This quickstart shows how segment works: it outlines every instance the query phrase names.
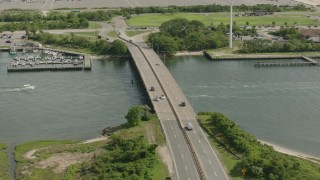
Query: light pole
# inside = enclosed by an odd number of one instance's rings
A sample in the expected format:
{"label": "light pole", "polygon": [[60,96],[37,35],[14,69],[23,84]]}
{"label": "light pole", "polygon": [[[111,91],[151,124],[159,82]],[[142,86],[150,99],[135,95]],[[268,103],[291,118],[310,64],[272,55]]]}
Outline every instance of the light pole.
{"label": "light pole", "polygon": [[233,22],[232,21],[232,15],[233,1],[231,1],[230,10],[230,24],[229,28],[230,26],[229,37],[229,48],[232,48],[232,26]]}

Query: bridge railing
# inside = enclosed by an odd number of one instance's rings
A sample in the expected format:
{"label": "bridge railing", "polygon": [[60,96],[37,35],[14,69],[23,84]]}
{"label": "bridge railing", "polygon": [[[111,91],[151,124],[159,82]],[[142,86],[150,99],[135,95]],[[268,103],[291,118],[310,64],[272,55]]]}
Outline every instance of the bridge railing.
{"label": "bridge railing", "polygon": [[[177,113],[174,108],[172,103],[169,98],[167,98],[168,101],[171,108],[172,109],[175,116],[178,121],[179,126],[183,133],[183,135],[188,145],[191,152],[192,157],[194,161],[198,172],[201,180],[206,180],[206,178],[203,171],[198,158],[195,151],[190,139],[184,128],[184,127]],[[166,97],[168,97],[168,94],[167,93],[164,88],[162,84],[153,67],[146,56],[141,47],[136,44],[131,42],[120,36],[118,37],[128,43],[132,44],[138,48],[146,60],[151,69],[154,74]]]}

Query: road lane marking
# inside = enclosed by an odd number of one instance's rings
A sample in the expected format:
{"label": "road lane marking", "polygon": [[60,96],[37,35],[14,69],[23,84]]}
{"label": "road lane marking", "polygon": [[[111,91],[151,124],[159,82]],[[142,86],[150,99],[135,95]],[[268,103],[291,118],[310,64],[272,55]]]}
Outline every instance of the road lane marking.
{"label": "road lane marking", "polygon": [[180,144],[178,144],[178,148],[180,148]]}
{"label": "road lane marking", "polygon": [[206,153],[205,149],[203,152],[206,154]]}
{"label": "road lane marking", "polygon": [[176,138],[177,137],[174,133],[174,137]]}
{"label": "road lane marking", "polygon": [[209,159],[209,163],[211,166],[211,161]]}
{"label": "road lane marking", "polygon": [[186,171],[188,168],[186,165],[185,167]]}
{"label": "road lane marking", "polygon": [[217,174],[218,173],[214,172],[215,176],[217,176]]}
{"label": "road lane marking", "polygon": [[183,154],[181,154],[182,160],[184,158]]}
{"label": "road lane marking", "polygon": [[201,140],[198,140],[199,143],[201,143]]}
{"label": "road lane marking", "polygon": [[173,127],[171,126],[172,131],[173,129]]}

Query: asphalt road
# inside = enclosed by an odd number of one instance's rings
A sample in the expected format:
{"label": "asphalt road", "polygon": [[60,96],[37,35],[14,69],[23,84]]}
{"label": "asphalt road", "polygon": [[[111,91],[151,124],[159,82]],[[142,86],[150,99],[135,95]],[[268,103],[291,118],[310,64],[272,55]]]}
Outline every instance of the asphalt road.
{"label": "asphalt road", "polygon": [[[143,52],[147,57],[153,67],[156,74],[160,80],[162,85],[164,88],[173,106],[174,111],[176,112],[179,119],[182,127],[185,127],[186,124],[190,122],[193,126],[193,130],[187,132],[189,138],[195,151],[203,171],[207,179],[229,179],[225,172],[220,162],[210,144],[206,136],[202,130],[196,119],[196,114],[191,105],[165,65],[164,65],[159,57],[152,49],[148,48],[143,48]],[[186,102],[185,108],[178,105],[182,102]],[[160,63],[162,65],[155,65]]]}
{"label": "asphalt road", "polygon": [[[132,45],[128,44],[129,51],[134,59],[149,96],[152,102],[154,108],[157,114],[165,134],[169,148],[172,154],[175,169],[176,173],[174,178],[184,180],[195,180],[200,179],[190,151],[179,125],[176,117],[173,111],[167,98],[156,101],[155,98],[165,94],[158,80],[153,71],[149,65],[147,61],[141,52],[138,48]],[[155,89],[154,91],[149,91],[152,85]]]}

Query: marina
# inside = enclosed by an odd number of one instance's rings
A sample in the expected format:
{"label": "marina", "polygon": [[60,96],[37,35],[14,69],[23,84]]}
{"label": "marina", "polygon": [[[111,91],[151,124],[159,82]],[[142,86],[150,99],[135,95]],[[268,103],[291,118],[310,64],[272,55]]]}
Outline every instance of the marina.
{"label": "marina", "polygon": [[[17,56],[16,53],[9,53],[13,57],[10,63],[7,67],[7,72],[18,72],[39,71],[72,71],[91,70],[91,61],[90,56],[71,52],[64,51],[60,51],[49,49],[34,49],[31,53],[23,52],[21,56]],[[10,52],[13,52],[13,49],[10,49]]]}

